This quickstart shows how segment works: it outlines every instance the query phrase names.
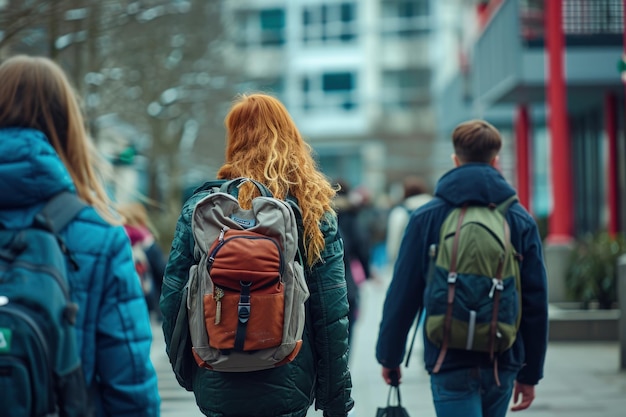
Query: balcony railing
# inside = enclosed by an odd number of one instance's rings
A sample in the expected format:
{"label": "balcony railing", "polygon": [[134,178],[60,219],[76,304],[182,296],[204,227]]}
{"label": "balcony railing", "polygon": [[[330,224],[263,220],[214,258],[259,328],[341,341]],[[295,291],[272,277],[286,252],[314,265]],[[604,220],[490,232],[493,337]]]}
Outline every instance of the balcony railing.
{"label": "balcony railing", "polygon": [[[624,30],[623,0],[562,0],[563,4],[563,27],[567,46],[586,45],[602,45],[607,46],[621,44]],[[519,5],[521,37],[527,46],[543,46],[545,35],[544,23],[545,9],[545,1],[560,1],[558,0],[520,0]]]}
{"label": "balcony railing", "polygon": [[545,93],[544,8],[547,1],[563,1],[563,23],[567,52],[565,58],[568,86],[611,85],[619,82],[619,75],[615,69],[615,62],[622,53],[623,37],[623,14],[624,8],[622,0],[505,0],[494,11],[472,49],[470,71],[472,96],[478,105],[485,106],[496,103],[512,103],[518,101],[542,101]]}

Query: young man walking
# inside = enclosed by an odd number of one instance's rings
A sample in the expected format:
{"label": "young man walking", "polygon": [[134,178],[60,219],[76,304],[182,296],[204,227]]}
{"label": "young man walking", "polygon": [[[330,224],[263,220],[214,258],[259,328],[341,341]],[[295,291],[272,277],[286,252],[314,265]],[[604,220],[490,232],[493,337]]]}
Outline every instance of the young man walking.
{"label": "young man walking", "polygon": [[[481,120],[473,120],[458,125],[452,135],[454,168],[440,178],[435,191],[435,198],[412,214],[401,244],[391,283],[386,296],[376,350],[377,361],[382,365],[382,377],[389,385],[396,377],[401,380],[400,365],[404,355],[408,332],[418,312],[425,308],[426,318],[424,341],[425,366],[430,375],[433,400],[438,417],[505,417],[513,394],[513,412],[530,407],[535,395],[534,387],[542,377],[547,343],[547,283],[541,243],[536,222],[515,198],[516,193],[496,168],[502,141],[499,132],[490,124]],[[516,277],[505,284],[501,263],[494,275],[487,276],[485,284],[471,281],[464,289],[458,281],[455,265],[444,271],[443,301],[434,302],[433,269],[441,268],[443,261],[439,257],[435,267],[433,253],[441,246],[442,228],[448,216],[455,209],[461,213],[452,223],[452,232],[442,237],[453,237],[474,229],[461,227],[467,208],[486,207],[501,210],[506,221],[499,223],[515,257],[504,269]],[[474,310],[459,314],[461,303],[471,303],[464,298],[463,291],[472,291],[474,286],[486,285],[487,291],[481,302],[505,294],[514,284],[519,288],[512,302],[492,303],[502,311],[502,306],[521,304],[515,311],[521,311],[511,326],[500,327],[500,318],[508,313],[493,313],[493,320],[483,325],[492,345],[481,351],[475,349],[474,333],[480,338],[478,330],[470,335],[468,329],[481,329]],[[460,328],[468,342],[466,349],[455,346],[453,333]],[[467,251],[460,251],[458,243],[450,244],[452,255],[461,264]],[[443,343],[433,342],[434,327],[443,322]],[[432,312],[437,309],[444,310],[438,323]],[[510,343],[503,342],[506,337],[504,329],[511,329]],[[497,264],[505,261],[495,259],[484,262]],[[468,324],[460,323],[467,317]],[[464,272],[458,267],[459,276]]]}

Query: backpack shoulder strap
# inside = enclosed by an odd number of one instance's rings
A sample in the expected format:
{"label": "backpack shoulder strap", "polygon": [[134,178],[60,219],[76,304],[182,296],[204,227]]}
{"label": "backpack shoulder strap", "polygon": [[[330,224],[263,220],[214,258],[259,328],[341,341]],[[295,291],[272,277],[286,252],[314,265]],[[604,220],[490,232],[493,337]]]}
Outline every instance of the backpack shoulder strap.
{"label": "backpack shoulder strap", "polygon": [[304,228],[302,212],[295,197],[289,195],[286,197],[286,201],[292,209],[294,213],[296,220],[298,232],[298,252],[300,263],[305,269],[306,255],[306,248],[304,242]]}
{"label": "backpack shoulder strap", "polygon": [[49,231],[54,234],[58,234],[83,208],[87,206],[76,194],[65,191],[54,196],[35,217],[34,221],[34,225]]}
{"label": "backpack shoulder strap", "polygon": [[227,181],[225,180],[211,180],[213,181],[208,181],[203,184],[195,189],[192,194],[196,194],[203,191],[219,190],[219,188]]}
{"label": "backpack shoulder strap", "polygon": [[511,206],[516,202],[518,201],[518,197],[517,194],[516,193],[499,204],[498,204],[496,208],[502,215],[506,215],[506,213]]}

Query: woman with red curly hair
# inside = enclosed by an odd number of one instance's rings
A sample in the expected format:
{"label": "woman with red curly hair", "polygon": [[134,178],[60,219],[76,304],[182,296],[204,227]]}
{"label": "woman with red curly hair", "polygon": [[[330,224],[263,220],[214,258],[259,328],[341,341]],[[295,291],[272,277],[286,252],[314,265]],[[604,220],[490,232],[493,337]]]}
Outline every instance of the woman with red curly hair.
{"label": "woman with red curly hair", "polygon": [[[351,381],[348,365],[348,302],[343,257],[343,244],[338,233],[337,218],[331,206],[335,191],[323,174],[318,170],[312,155],[312,149],[304,140],[283,104],[275,98],[264,94],[242,95],[233,105],[225,120],[227,133],[225,162],[217,174],[218,179],[250,178],[264,184],[278,199],[294,198],[301,209],[304,226],[303,236],[306,255],[306,276],[310,294],[302,349],[292,362],[272,369],[241,374],[212,371],[197,367],[192,370],[191,384],[200,410],[207,416],[290,417],[303,417],[314,402],[317,409],[323,410],[325,416],[345,416],[353,406],[351,395]],[[184,205],[177,226],[163,282],[161,305],[164,320],[163,327],[168,350],[182,295],[191,266],[198,262],[193,253],[194,244],[191,229],[191,215],[196,204],[211,192],[210,187],[200,187]],[[242,207],[249,207],[256,191],[252,184],[242,184],[238,197]]]}

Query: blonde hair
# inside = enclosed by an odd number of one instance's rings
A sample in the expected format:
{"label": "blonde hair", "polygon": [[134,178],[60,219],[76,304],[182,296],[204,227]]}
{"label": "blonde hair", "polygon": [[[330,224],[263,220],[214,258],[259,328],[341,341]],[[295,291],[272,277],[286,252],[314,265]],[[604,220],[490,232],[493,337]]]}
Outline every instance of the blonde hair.
{"label": "blonde hair", "polygon": [[43,132],[65,166],[74,182],[78,196],[96,209],[105,220],[112,224],[120,223],[112,210],[113,206],[104,189],[99,176],[103,161],[97,154],[95,148],[86,131],[83,117],[78,102],[78,98],[64,72],[58,64],[48,58],[19,55],[10,58],[0,65],[0,127],[21,127],[32,128]]}
{"label": "blonde hair", "polygon": [[[307,249],[307,264],[311,266],[320,259],[325,242],[319,226],[325,212],[334,212],[330,204],[336,192],[326,178],[318,169],[312,155],[312,148],[305,142],[284,105],[276,98],[263,94],[240,95],[225,118],[227,134],[226,161],[217,174],[219,179],[230,179],[240,177],[248,177],[265,184],[276,198],[285,199],[288,195],[296,198],[303,214],[305,248]],[[249,206],[256,190],[250,183],[241,188],[239,195],[240,202],[245,206]]]}

